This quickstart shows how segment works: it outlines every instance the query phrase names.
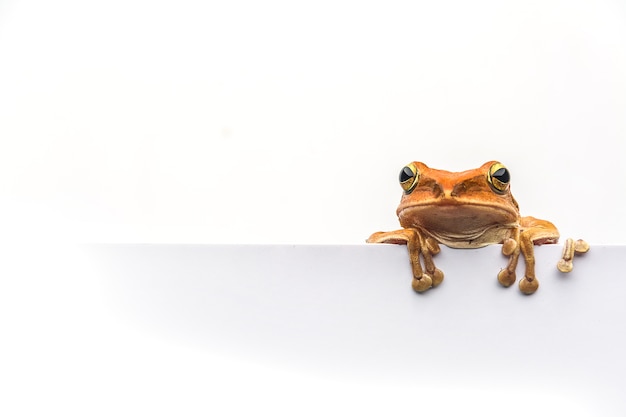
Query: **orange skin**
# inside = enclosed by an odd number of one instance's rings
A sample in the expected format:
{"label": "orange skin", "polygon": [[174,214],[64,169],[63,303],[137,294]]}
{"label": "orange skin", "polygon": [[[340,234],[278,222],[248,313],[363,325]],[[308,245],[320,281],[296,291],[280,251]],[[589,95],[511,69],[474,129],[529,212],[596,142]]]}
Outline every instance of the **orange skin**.
{"label": "orange skin", "polygon": [[[412,184],[409,190],[405,189],[397,213],[402,229],[394,231],[374,233],[367,239],[367,243],[384,243],[407,244],[414,278],[413,287],[415,291],[422,292],[441,283],[443,279],[443,272],[435,267],[432,256],[439,252],[439,243],[452,248],[477,248],[492,244],[503,244],[502,253],[510,258],[508,264],[498,275],[499,283],[508,287],[516,281],[515,270],[521,252],[525,260],[525,274],[518,287],[525,294],[533,294],[538,287],[535,271],[534,245],[558,243],[559,231],[551,222],[530,217],[521,217],[519,207],[511,193],[509,183],[509,175],[503,165],[495,161],[490,161],[476,169],[460,172],[452,172],[430,168],[420,162],[414,162],[406,167],[413,171],[414,177],[401,184],[404,188]],[[574,242],[569,239],[561,261],[558,266],[564,273],[572,269],[571,261],[575,253],[587,252],[589,246],[583,241]],[[420,254],[423,260],[424,268],[420,262]]]}

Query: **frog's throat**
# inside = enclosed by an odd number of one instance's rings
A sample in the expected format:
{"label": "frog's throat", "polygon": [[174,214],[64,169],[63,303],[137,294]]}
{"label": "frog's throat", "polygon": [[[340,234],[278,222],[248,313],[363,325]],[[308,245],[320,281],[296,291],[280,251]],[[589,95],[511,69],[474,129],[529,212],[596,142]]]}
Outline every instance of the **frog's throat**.
{"label": "frog's throat", "polygon": [[511,236],[511,231],[517,228],[517,224],[504,225],[499,224],[475,230],[466,230],[462,233],[456,233],[448,231],[436,231],[420,229],[424,234],[433,238],[437,241],[449,247],[456,248],[478,248],[493,244],[502,243],[506,237]]}

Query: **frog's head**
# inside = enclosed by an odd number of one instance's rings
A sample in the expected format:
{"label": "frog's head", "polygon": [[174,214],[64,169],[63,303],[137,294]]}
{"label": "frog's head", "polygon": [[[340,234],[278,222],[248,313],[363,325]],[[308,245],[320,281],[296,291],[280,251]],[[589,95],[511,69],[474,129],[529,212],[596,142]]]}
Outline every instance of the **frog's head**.
{"label": "frog's head", "polygon": [[397,213],[402,227],[419,227],[433,234],[458,235],[459,239],[482,233],[488,229],[499,228],[509,228],[519,220],[519,208],[510,191],[510,173],[504,165],[496,161],[490,161],[475,169],[462,172],[455,172],[433,169],[420,162],[413,162],[405,166],[400,173],[399,181],[404,192]]}

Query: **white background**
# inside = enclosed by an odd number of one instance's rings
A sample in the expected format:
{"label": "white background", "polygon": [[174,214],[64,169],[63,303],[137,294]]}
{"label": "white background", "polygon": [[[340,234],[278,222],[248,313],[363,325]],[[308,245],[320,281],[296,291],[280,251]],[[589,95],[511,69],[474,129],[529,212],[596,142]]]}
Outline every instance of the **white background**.
{"label": "white background", "polygon": [[[431,399],[430,414],[436,415],[438,403],[458,412],[488,403],[493,415],[541,411],[518,404],[518,393],[532,393],[547,413],[565,409],[569,415],[595,414],[599,406],[579,393],[521,382],[504,386],[487,378],[481,384],[441,382],[421,389],[415,385],[313,372],[215,352],[148,336],[123,318],[113,317],[98,282],[87,279],[79,256],[46,245],[30,251],[35,241],[214,243],[361,243],[372,231],[396,229],[395,209],[401,195],[396,176],[403,165],[415,159],[441,169],[466,170],[496,158],[511,168],[514,193],[524,214],[550,219],[565,236],[583,237],[594,245],[625,243],[623,145],[626,131],[626,4],[616,1],[319,1],[313,2],[263,1],[166,2],[131,0],[105,2],[0,0],[0,240],[11,243],[2,249],[1,330],[10,342],[5,358],[11,372],[0,378],[20,412],[24,403],[41,412],[64,409],[67,386],[75,389],[74,415],[101,406],[100,413],[136,415],[144,411],[192,414],[217,395],[224,415],[232,403],[249,413],[277,406],[269,393],[286,395],[282,410],[321,414],[329,404],[339,414],[349,414],[358,403],[362,412],[406,412],[424,394]],[[403,296],[413,296],[408,282],[399,282]],[[393,254],[404,263],[405,253],[396,247]],[[360,401],[374,399],[370,410]]]}
{"label": "white background", "polygon": [[524,214],[553,220],[564,236],[584,237],[593,243],[622,243],[626,225],[621,219],[625,191],[622,144],[626,130],[626,4],[618,1],[460,1],[310,2],[268,1],[160,2],[133,0],[100,2],[7,0],[0,2],[0,206],[4,238],[108,242],[289,243],[359,243],[373,231],[397,228],[395,209],[401,195],[396,176],[403,165],[415,159],[441,169],[466,170],[496,158],[511,168],[512,188]]}

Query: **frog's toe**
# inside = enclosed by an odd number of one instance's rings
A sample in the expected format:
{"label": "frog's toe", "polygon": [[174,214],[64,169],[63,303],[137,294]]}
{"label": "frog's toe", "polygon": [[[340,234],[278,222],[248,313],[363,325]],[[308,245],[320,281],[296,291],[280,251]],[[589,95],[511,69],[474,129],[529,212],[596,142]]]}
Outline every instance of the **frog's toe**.
{"label": "frog's toe", "polygon": [[511,271],[507,269],[502,269],[498,274],[498,280],[500,284],[506,287],[508,287],[512,285],[516,280],[516,276],[515,271]]}
{"label": "frog's toe", "polygon": [[557,267],[560,272],[566,273],[572,271],[573,267],[573,262],[570,260],[560,259],[557,263]]}
{"label": "frog's toe", "polygon": [[574,239],[568,238],[565,243],[561,259],[558,261],[557,266],[558,270],[565,273],[572,271],[573,267],[573,259],[575,255],[580,255],[588,252],[590,247],[588,243],[580,239],[574,242]]}
{"label": "frog's toe", "polygon": [[412,288],[417,292],[423,292],[427,290],[433,286],[433,281],[431,277],[427,274],[423,274],[421,278],[417,279],[414,278],[412,282]]}
{"label": "frog's toe", "polygon": [[527,295],[533,294],[538,288],[539,287],[539,283],[537,279],[535,279],[529,280],[528,278],[524,277],[524,279],[520,280],[519,284],[519,288],[521,292]]}
{"label": "frog's toe", "polygon": [[578,254],[582,254],[588,252],[590,248],[590,245],[585,241],[581,239],[578,239],[574,244],[575,253]]}
{"label": "frog's toe", "polygon": [[436,268],[435,268],[434,272],[431,274],[432,284],[433,287],[440,285],[444,278],[444,274],[443,273],[440,269]]}
{"label": "frog's toe", "polygon": [[511,238],[507,238],[503,243],[502,247],[502,251],[503,255],[508,256],[512,255],[517,247],[518,245],[517,241]]}

